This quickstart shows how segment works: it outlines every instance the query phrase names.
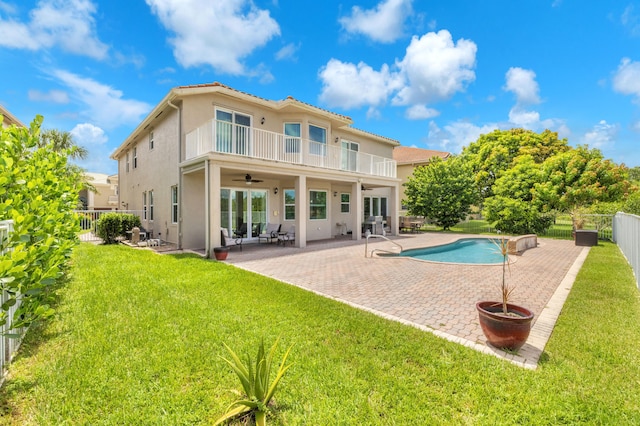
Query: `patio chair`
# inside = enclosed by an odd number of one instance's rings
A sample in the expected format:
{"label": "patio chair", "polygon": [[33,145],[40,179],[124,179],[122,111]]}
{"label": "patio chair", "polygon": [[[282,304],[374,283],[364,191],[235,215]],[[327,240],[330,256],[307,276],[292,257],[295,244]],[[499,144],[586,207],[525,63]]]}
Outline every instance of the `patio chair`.
{"label": "patio chair", "polygon": [[280,233],[277,235],[278,243],[279,245],[281,241],[284,247],[285,246],[287,241],[291,242],[292,246],[295,240],[295,226],[291,226],[287,232],[285,233]]}
{"label": "patio chair", "polygon": [[239,228],[234,231],[234,237],[236,238],[240,238],[240,239],[246,236],[247,234],[247,224],[245,223],[243,223]]}
{"label": "patio chair", "polygon": [[273,241],[278,239],[278,234],[280,230],[281,226],[280,224],[268,223],[263,233],[259,233],[258,238],[260,243],[263,239],[268,242],[272,243]]}
{"label": "patio chair", "polygon": [[400,231],[406,231],[413,232],[414,229],[411,223],[411,221],[409,217],[405,216],[400,216]]}
{"label": "patio chair", "polygon": [[236,236],[232,237],[229,236],[229,233],[227,228],[221,228],[221,242],[222,246],[228,247],[237,246],[241,249],[239,250],[242,251],[242,238]]}

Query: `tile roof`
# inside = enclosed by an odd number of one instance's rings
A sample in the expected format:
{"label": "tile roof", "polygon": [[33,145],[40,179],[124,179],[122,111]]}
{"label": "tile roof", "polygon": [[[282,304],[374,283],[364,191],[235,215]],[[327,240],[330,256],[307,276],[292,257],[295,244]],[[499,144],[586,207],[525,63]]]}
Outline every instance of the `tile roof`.
{"label": "tile roof", "polygon": [[394,148],[393,153],[393,159],[399,164],[410,164],[427,163],[434,157],[439,157],[443,159],[448,158],[451,154],[448,152],[409,147],[399,146]]}

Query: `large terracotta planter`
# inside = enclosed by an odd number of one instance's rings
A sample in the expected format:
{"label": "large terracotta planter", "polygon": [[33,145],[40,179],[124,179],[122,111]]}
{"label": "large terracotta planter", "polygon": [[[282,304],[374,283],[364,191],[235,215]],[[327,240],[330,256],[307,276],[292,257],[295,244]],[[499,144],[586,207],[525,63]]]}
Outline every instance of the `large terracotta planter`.
{"label": "large terracotta planter", "polygon": [[526,308],[511,304],[507,304],[508,312],[513,315],[504,315],[502,312],[502,306],[501,302],[484,301],[476,303],[476,307],[479,315],[479,322],[488,342],[494,347],[516,351],[522,347],[526,341],[529,335],[534,314]]}

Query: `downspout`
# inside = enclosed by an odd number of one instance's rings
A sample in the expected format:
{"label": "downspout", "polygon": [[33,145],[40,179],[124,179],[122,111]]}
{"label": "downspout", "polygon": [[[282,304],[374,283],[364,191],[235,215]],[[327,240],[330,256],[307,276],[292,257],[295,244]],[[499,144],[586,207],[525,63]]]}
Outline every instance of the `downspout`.
{"label": "downspout", "polygon": [[[179,167],[178,172],[179,172],[178,179],[178,228],[177,232],[178,234],[178,238],[177,243],[178,249],[182,249],[182,206],[183,176],[181,171]],[[181,108],[173,104],[171,100],[167,100],[167,106],[174,108],[178,113],[178,142],[177,147],[178,151],[177,156],[177,164],[179,165],[182,160],[181,151],[182,153],[182,119]]]}

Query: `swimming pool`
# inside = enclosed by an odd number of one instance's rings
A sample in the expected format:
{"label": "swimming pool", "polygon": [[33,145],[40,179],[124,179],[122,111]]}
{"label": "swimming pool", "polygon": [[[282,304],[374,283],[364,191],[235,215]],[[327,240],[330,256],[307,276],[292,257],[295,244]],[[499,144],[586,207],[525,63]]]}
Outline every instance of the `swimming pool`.
{"label": "swimming pool", "polygon": [[396,256],[409,257],[421,260],[436,262],[451,263],[476,264],[502,264],[503,258],[496,245],[491,239],[485,238],[464,238],[451,243],[430,247],[406,250]]}

